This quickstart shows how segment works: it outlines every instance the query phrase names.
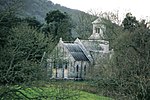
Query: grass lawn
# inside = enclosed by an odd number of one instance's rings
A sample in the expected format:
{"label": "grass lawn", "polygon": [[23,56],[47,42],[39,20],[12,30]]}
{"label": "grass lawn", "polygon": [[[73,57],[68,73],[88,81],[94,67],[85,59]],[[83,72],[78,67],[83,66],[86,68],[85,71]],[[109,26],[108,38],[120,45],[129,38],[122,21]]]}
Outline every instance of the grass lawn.
{"label": "grass lawn", "polygon": [[[31,99],[38,100],[113,100],[113,99],[106,97],[94,94],[97,93],[93,90],[95,90],[95,86],[94,88],[89,86],[89,85],[84,82],[68,82],[58,81],[56,82],[45,83],[37,86],[34,85],[29,87],[19,86],[17,85],[13,86],[9,86],[9,90],[13,91],[17,91],[15,92],[11,92],[6,95],[7,96],[3,98],[3,97],[0,99],[4,100],[9,99],[14,100],[18,99],[27,100]],[[6,90],[1,87],[0,90]],[[11,95],[11,96],[9,95],[10,93]],[[90,91],[91,90],[93,91]]]}
{"label": "grass lawn", "polygon": [[108,97],[98,96],[98,95],[86,92],[83,92],[82,90],[81,94],[81,98],[80,96],[79,100],[112,100],[114,99],[106,98]]}
{"label": "grass lawn", "polygon": [[112,99],[107,97],[101,96],[94,94],[79,90],[74,90],[64,87],[66,88],[62,87],[48,86],[50,87],[46,87],[38,88],[28,89],[24,91],[21,91],[29,97],[31,98],[35,98],[39,96],[40,97],[44,97],[44,96],[47,98],[41,100],[114,100]]}

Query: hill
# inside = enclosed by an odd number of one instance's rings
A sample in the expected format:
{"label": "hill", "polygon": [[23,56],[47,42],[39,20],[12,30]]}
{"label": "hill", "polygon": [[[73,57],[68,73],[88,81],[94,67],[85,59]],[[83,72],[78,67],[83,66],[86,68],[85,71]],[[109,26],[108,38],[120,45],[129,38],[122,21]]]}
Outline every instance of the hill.
{"label": "hill", "polygon": [[[75,9],[71,9],[60,5],[61,4],[54,4],[52,1],[48,0],[0,0],[0,12],[7,8],[12,7],[10,8],[14,9],[18,11],[17,15],[22,18],[29,17],[34,17],[39,21],[42,23],[46,23],[45,22],[44,20],[47,12],[54,10],[60,10],[60,11],[68,13],[71,16],[73,25],[74,25],[74,29],[73,27],[72,32],[73,37],[77,37],[86,38],[91,34],[92,30],[92,26],[91,22],[96,18],[91,15],[89,15],[89,14]],[[21,2],[21,3],[18,2],[22,1]]]}
{"label": "hill", "polygon": [[72,17],[73,21],[79,20],[78,19],[78,15],[81,13],[85,13],[78,10],[72,9],[62,6],[59,4],[55,4],[51,1],[47,0],[23,0],[23,5],[22,10],[20,10],[21,15],[19,16],[26,17],[37,17],[35,18],[41,22],[44,22],[44,18],[45,18],[47,12],[54,10],[58,10],[57,9],[63,12],[66,12],[67,13]]}

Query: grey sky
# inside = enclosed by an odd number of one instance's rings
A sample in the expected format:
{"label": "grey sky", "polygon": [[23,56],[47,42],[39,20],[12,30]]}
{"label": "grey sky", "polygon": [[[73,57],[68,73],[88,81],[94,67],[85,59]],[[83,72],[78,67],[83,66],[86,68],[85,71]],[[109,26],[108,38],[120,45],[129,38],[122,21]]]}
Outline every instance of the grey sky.
{"label": "grey sky", "polygon": [[149,0],[51,0],[52,2],[57,3],[70,8],[75,9],[76,9],[87,12],[90,10],[93,10],[97,12],[104,11],[102,12],[107,11],[115,11],[119,10],[119,13],[121,17],[124,17],[127,12],[130,12],[139,19],[141,18],[148,19],[149,19],[150,15],[150,5]]}

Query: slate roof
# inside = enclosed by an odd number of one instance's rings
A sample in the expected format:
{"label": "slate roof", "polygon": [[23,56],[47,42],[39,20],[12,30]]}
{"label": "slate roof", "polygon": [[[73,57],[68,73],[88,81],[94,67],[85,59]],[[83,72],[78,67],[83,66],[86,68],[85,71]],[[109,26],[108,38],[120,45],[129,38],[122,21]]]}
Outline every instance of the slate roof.
{"label": "slate roof", "polygon": [[89,60],[84,53],[79,45],[74,43],[64,43],[65,46],[69,51],[76,61],[89,61]]}
{"label": "slate roof", "polygon": [[100,17],[98,18],[91,23],[94,24],[98,24],[102,22],[100,21],[102,21]]}
{"label": "slate roof", "polygon": [[104,49],[100,46],[101,42],[102,41],[90,40],[92,41],[88,40],[81,40],[81,42],[88,51],[94,51],[92,50],[99,51],[103,50]]}

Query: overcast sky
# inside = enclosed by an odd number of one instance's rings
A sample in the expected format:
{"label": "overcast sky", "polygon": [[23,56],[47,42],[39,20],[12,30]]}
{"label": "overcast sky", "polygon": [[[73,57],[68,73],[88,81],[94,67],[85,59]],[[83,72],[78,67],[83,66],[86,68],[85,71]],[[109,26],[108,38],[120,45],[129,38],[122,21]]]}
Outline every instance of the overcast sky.
{"label": "overcast sky", "polygon": [[150,19],[150,0],[51,0],[52,2],[60,4],[63,6],[70,7],[68,8],[76,9],[87,12],[87,11],[92,10],[99,12],[100,11],[115,11],[119,10],[119,13],[121,17],[125,17],[125,15],[127,12],[131,12],[132,14],[133,15],[137,17],[137,19],[143,18],[146,19]]}

